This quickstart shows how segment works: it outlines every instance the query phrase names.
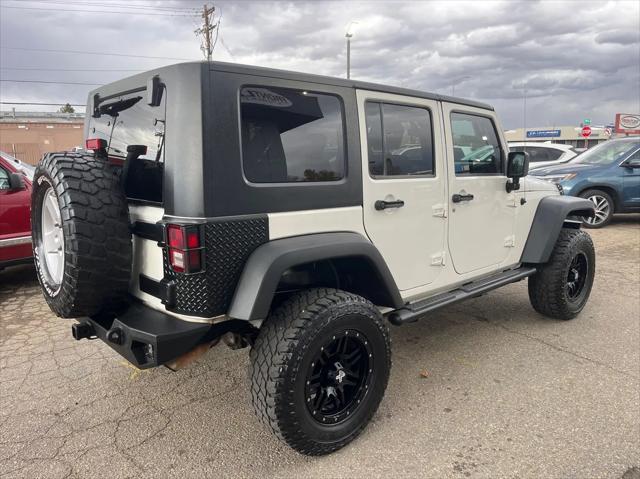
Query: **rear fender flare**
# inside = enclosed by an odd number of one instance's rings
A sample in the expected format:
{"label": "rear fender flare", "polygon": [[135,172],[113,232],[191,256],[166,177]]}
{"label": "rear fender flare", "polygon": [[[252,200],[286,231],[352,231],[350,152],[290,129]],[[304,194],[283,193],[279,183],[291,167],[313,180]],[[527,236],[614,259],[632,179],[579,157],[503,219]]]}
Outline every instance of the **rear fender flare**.
{"label": "rear fender flare", "polygon": [[383,258],[375,246],[360,234],[347,232],[339,232],[298,236],[274,240],[264,244],[255,249],[248,259],[239,280],[227,315],[233,319],[254,320],[265,319],[269,312],[273,297],[283,273],[290,268],[315,261],[353,257],[368,262],[377,277],[371,278],[376,284],[377,297],[373,300],[377,305],[399,308],[403,303],[397,286]]}

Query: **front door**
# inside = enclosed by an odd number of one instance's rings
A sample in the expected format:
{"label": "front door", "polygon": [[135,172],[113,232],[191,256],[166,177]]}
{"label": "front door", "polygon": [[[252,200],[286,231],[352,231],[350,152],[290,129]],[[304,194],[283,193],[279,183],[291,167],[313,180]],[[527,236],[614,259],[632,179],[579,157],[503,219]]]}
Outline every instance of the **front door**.
{"label": "front door", "polygon": [[454,268],[458,274],[465,274],[491,267],[495,267],[506,261],[512,246],[525,238],[514,238],[515,220],[515,194],[506,192],[507,179],[505,175],[507,147],[500,139],[497,121],[494,112],[447,103],[443,103],[446,133],[449,179],[449,206],[450,212],[448,242]]}
{"label": "front door", "polygon": [[623,178],[623,202],[625,208],[640,208],[640,150],[639,149],[624,161],[634,164],[634,167],[621,166]]}
{"label": "front door", "polygon": [[446,260],[444,249],[446,221],[445,204],[446,180],[440,111],[436,101],[368,91],[358,91],[357,95],[363,158],[363,195],[364,223],[367,234],[384,258],[400,290],[407,290],[433,282],[441,272]]}

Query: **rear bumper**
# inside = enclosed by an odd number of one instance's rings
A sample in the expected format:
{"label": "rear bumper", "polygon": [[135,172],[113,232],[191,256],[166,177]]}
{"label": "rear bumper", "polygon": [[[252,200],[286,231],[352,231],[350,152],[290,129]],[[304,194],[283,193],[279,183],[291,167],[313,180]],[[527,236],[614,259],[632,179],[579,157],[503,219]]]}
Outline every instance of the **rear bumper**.
{"label": "rear bumper", "polygon": [[187,353],[200,344],[215,340],[227,332],[247,331],[250,327],[249,323],[232,320],[224,321],[218,324],[196,323],[185,321],[135,302],[122,314],[115,317],[98,316],[81,318],[72,328],[74,339],[99,338],[131,363],[141,369],[145,369],[165,364]]}

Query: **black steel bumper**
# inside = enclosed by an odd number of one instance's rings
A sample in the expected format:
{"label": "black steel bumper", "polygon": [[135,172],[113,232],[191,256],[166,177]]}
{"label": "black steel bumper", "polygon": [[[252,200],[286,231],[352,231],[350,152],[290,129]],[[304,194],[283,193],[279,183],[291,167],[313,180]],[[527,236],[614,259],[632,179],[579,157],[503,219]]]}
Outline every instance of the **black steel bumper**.
{"label": "black steel bumper", "polygon": [[196,323],[185,321],[135,302],[129,307],[126,312],[116,317],[103,317],[99,316],[82,318],[72,326],[72,333],[75,339],[99,338],[138,368],[145,369],[165,364],[185,354],[198,345],[213,340],[230,331],[245,330],[251,326],[247,323],[236,320],[225,321],[214,325],[206,323]]}

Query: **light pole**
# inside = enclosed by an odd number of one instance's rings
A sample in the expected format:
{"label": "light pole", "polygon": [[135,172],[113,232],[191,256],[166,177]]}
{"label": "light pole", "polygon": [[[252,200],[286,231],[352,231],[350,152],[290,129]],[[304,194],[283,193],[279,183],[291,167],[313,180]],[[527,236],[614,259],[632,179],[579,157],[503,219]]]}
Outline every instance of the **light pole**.
{"label": "light pole", "polygon": [[[523,141],[527,142],[526,141],[527,136],[526,135],[527,112],[527,85],[524,81],[520,86],[516,85],[513,85],[513,88],[517,90],[523,90]],[[526,150],[526,144],[525,146],[525,152]]]}
{"label": "light pole", "polygon": [[359,23],[353,21],[349,23],[345,36],[347,43],[347,79],[350,79],[350,72],[351,56],[350,52],[351,48],[350,45],[353,34],[354,26]]}
{"label": "light pole", "polygon": [[452,92],[451,96],[455,96],[455,89],[456,85],[463,83],[466,80],[472,78],[472,77],[467,75],[460,78],[457,82],[452,84]]}

